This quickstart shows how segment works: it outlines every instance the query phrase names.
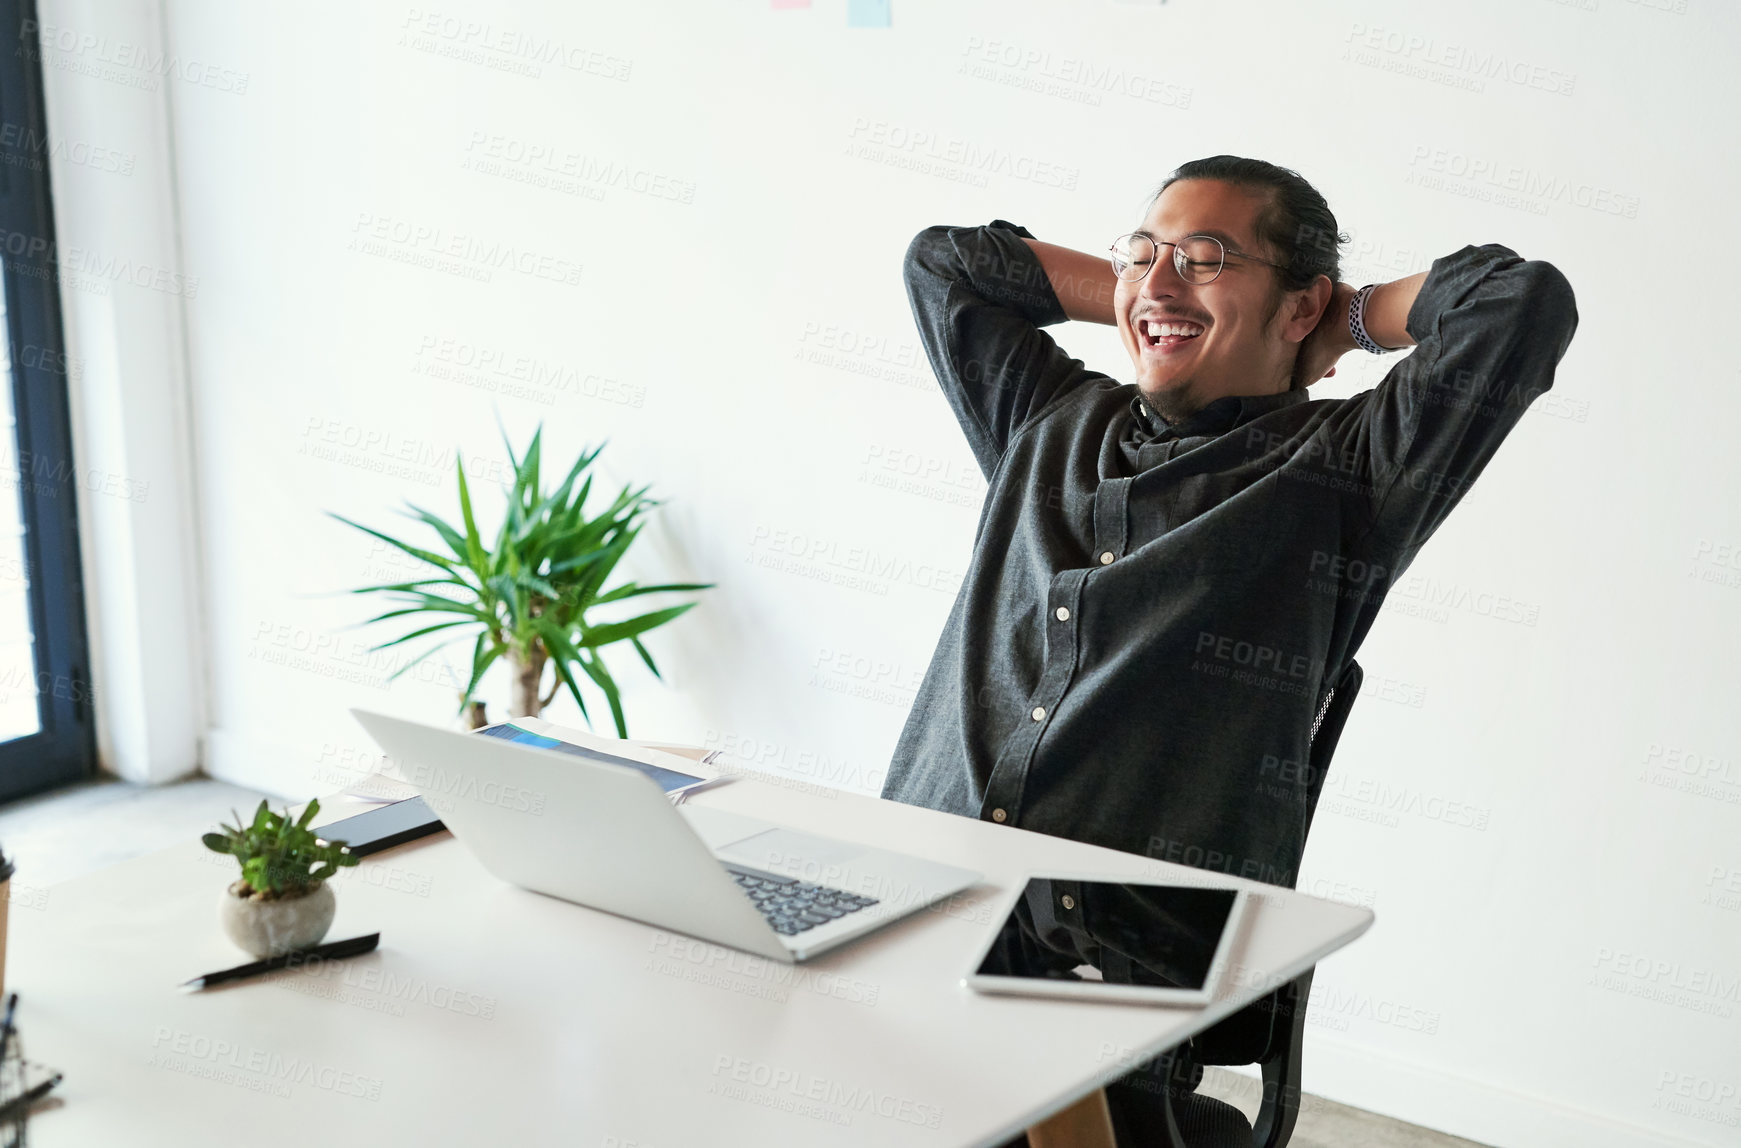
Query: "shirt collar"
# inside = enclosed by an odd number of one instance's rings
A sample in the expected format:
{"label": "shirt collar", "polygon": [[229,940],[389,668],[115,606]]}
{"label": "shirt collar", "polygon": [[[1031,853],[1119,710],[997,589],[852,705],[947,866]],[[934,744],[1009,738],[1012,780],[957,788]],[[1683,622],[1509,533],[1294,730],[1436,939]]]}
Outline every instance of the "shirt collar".
{"label": "shirt collar", "polygon": [[1177,424],[1170,423],[1157,412],[1139,392],[1132,400],[1132,412],[1138,423],[1156,435],[1171,433],[1177,437],[1208,436],[1218,435],[1261,415],[1309,399],[1306,390],[1290,390],[1272,394],[1223,396],[1213,400]]}

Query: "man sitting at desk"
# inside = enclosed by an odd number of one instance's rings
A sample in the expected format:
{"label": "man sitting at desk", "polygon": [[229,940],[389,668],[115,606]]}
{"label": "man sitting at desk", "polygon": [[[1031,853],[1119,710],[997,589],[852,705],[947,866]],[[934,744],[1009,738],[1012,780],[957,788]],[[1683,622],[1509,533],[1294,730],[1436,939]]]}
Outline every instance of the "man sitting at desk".
{"label": "man sitting at desk", "polygon": [[[1415,275],[1357,290],[1341,280],[1336,220],[1320,194],[1296,173],[1261,161],[1223,155],[1184,164],[1159,188],[1138,230],[1113,242],[1108,259],[1053,245],[1002,219],[977,227],[929,226],[906,250],[905,282],[924,348],[989,485],[967,572],[893,754],[881,796],[1279,885],[1293,886],[1307,828],[1307,746],[1324,692],[1362,643],[1388,588],[1469,487],[1535,396],[1547,390],[1578,324],[1573,290],[1559,269],[1496,244],[1463,246]],[[1137,381],[1126,385],[1066,355],[1043,329],[1067,318],[1116,325]],[[1375,352],[1413,346],[1376,387],[1345,399],[1311,399],[1306,388],[1359,346]]]}
{"label": "man sitting at desk", "polygon": [[[1462,246],[1420,273],[1358,290],[1340,280],[1337,222],[1320,194],[1296,173],[1258,160],[1221,155],[1184,164],[1156,192],[1139,227],[1098,257],[1039,241],[1015,223],[926,227],[907,248],[904,279],[928,359],[989,483],[969,567],[894,752],[882,796],[1277,885],[1294,886],[1308,822],[1308,745],[1328,690],[1357,651],[1385,595],[1553,376],[1578,324],[1573,290],[1559,269],[1498,244]],[[1043,329],[1067,318],[1116,325],[1135,371],[1126,385],[1066,355]],[[1375,387],[1345,399],[1312,399],[1306,390],[1349,351],[1412,348]]]}

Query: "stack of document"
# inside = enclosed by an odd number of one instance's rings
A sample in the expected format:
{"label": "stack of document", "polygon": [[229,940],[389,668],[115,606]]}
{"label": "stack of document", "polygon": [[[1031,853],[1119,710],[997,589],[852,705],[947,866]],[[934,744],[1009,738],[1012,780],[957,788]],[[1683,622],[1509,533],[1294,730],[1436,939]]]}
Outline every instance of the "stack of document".
{"label": "stack of document", "polygon": [[[642,770],[663,788],[673,804],[680,804],[690,794],[705,788],[729,782],[734,774],[723,771],[717,763],[721,751],[699,747],[607,737],[531,717],[517,717],[472,731],[473,735],[495,737]],[[405,780],[392,760],[384,757],[380,768],[343,793],[348,800],[382,804],[415,796],[420,792]]]}

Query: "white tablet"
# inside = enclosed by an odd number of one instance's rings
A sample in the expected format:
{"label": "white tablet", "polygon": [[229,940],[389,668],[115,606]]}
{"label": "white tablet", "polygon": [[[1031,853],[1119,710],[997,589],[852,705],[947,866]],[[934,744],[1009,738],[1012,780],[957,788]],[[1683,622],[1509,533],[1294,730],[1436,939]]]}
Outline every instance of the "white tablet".
{"label": "white tablet", "polygon": [[976,991],[1161,1005],[1201,1006],[1212,1002],[1246,909],[1248,896],[1245,889],[1225,886],[1148,883],[1095,877],[1033,876],[1005,905],[1004,919],[972,962],[962,982]]}

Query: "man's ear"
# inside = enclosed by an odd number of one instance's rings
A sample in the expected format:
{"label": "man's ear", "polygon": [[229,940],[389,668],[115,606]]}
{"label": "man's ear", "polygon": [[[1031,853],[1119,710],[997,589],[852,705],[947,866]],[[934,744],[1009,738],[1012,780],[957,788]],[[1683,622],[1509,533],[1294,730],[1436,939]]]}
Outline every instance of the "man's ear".
{"label": "man's ear", "polygon": [[1295,341],[1303,341],[1320,323],[1334,294],[1334,284],[1327,275],[1319,274],[1309,286],[1296,292],[1285,332],[1286,336]]}

